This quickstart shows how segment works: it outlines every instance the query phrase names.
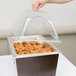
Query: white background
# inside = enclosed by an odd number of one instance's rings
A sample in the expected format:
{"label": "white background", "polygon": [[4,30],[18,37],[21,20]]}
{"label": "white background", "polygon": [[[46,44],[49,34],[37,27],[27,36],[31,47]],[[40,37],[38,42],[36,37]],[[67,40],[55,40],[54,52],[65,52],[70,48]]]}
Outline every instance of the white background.
{"label": "white background", "polygon": [[[22,25],[21,20],[18,19],[21,18],[25,15],[24,14],[25,10],[28,9],[32,9],[32,4],[33,0],[0,0],[0,29],[11,29],[13,26],[19,24],[17,23],[21,23]],[[56,26],[76,26],[76,1],[74,1],[64,4],[46,4],[41,10],[47,11],[53,20]]]}

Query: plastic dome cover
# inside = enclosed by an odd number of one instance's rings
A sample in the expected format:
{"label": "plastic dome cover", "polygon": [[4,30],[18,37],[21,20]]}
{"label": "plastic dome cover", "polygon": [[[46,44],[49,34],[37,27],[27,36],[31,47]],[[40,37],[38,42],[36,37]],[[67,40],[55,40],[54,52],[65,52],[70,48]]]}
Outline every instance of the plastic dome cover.
{"label": "plastic dome cover", "polygon": [[16,28],[15,26],[15,30],[14,35],[17,36],[22,37],[20,36],[33,35],[41,35],[47,38],[48,38],[47,36],[51,37],[48,39],[50,39],[50,40],[46,39],[49,41],[51,40],[56,41],[59,41],[58,35],[56,31],[55,27],[50,17],[47,13],[43,12],[39,12],[27,11],[26,19],[25,20],[24,25],[19,26]]}

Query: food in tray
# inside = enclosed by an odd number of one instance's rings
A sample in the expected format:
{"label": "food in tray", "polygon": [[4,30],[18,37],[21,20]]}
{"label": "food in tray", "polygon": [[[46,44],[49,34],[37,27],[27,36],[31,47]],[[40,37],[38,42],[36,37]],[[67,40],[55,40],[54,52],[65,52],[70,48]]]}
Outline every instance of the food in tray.
{"label": "food in tray", "polygon": [[30,41],[28,42],[14,42],[14,46],[16,53],[20,55],[27,54],[31,54],[40,53],[51,52],[55,51],[55,49],[49,45],[50,44],[43,42],[45,43],[36,42],[38,41]]}

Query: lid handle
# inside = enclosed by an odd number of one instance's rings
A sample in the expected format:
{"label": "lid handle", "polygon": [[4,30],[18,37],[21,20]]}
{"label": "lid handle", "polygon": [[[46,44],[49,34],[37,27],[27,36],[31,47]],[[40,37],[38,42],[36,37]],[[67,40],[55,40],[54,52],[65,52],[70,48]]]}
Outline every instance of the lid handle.
{"label": "lid handle", "polygon": [[20,37],[25,35],[24,34],[24,33],[26,29],[28,24],[31,20],[31,18],[27,18],[23,26],[22,30],[20,34]]}
{"label": "lid handle", "polygon": [[[40,16],[47,20],[52,28],[53,31],[54,32],[49,34],[56,40],[59,41],[58,34],[55,28],[55,26],[53,22],[49,16],[45,13],[43,12],[44,13],[37,12],[33,14],[32,17],[30,17],[26,18],[26,20],[20,33],[19,39],[20,38],[22,37],[20,36],[24,36],[24,34],[29,22],[33,19],[32,18],[36,17],[40,17]],[[33,17],[33,15],[34,15],[34,16]]]}
{"label": "lid handle", "polygon": [[[48,19],[48,21],[50,24],[54,32],[54,36],[52,33],[49,34],[53,36],[55,40],[56,40],[60,39],[58,37],[58,35],[55,28],[53,21]],[[20,37],[25,35],[24,34],[24,33],[26,29],[28,24],[31,20],[33,18],[27,18],[25,22],[21,32]]]}

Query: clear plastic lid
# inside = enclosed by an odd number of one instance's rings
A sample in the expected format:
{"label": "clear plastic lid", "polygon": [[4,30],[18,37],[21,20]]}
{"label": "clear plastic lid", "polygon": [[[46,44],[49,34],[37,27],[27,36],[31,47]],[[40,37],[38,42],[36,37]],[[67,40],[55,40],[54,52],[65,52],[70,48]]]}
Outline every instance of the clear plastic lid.
{"label": "clear plastic lid", "polygon": [[[14,33],[15,37],[19,37],[19,38],[23,36],[30,35],[41,35],[47,38],[46,40],[49,42],[52,41],[59,41],[58,34],[57,33],[53,22],[48,14],[44,12],[39,12],[27,11],[27,16],[25,20],[24,25],[19,26],[16,28],[15,26],[15,32]],[[48,39],[48,37],[49,37],[49,38]],[[44,40],[45,40],[45,39],[44,38]]]}

